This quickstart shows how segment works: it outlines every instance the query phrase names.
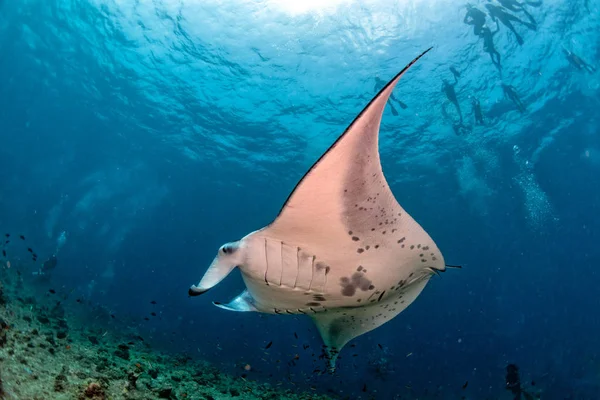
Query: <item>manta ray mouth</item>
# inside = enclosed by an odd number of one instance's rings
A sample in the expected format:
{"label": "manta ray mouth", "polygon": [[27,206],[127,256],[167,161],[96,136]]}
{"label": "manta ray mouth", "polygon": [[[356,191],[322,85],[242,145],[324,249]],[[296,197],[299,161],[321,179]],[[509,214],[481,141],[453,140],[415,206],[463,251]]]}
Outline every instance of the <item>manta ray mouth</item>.
{"label": "manta ray mouth", "polygon": [[188,294],[191,298],[192,297],[198,296],[208,291],[208,288],[207,290],[203,290],[194,285],[192,285],[189,289]]}

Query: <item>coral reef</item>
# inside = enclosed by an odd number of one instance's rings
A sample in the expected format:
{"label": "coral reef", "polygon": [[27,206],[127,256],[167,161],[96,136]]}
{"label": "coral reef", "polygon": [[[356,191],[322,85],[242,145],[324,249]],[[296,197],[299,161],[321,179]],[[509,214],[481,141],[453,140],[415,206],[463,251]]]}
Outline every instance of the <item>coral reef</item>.
{"label": "coral reef", "polygon": [[13,279],[14,284],[7,284],[8,273],[0,268],[0,281],[5,283],[0,294],[0,399],[62,400],[73,399],[85,400],[124,399],[132,400],[175,399],[211,400],[218,399],[328,399],[313,393],[299,394],[224,374],[206,362],[192,360],[188,357],[161,353],[153,349],[139,336],[133,336],[120,332],[101,331],[67,316],[60,302],[38,301],[32,296],[27,296],[18,280]]}

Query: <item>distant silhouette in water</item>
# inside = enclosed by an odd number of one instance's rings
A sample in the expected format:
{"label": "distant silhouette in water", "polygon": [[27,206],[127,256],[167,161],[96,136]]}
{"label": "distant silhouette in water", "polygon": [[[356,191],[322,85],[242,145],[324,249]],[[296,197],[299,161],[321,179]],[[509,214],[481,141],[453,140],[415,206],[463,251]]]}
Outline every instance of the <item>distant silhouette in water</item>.
{"label": "distant silhouette in water", "polygon": [[534,24],[523,21],[517,17],[505,11],[503,7],[494,5],[489,3],[484,6],[489,10],[487,11],[494,22],[500,21],[501,23],[514,33],[518,43],[521,45],[524,43],[522,38],[517,32],[512,22],[518,22],[526,26],[531,30],[535,30],[538,28]]}
{"label": "distant silhouette in water", "polygon": [[501,58],[500,54],[495,47],[493,39],[495,35],[499,32],[499,25],[497,20],[496,25],[497,29],[493,32],[486,26],[482,29],[481,36],[483,39],[483,46],[484,52],[489,54],[492,62],[497,68],[500,73],[502,73]]}
{"label": "distant silhouette in water", "polygon": [[[394,116],[399,116],[398,112],[394,106],[392,102],[393,101],[395,101],[402,109],[406,109],[407,105],[401,101],[397,99],[394,95],[394,93],[392,93],[390,97],[391,102],[390,100],[388,103],[390,105],[391,111]],[[387,82],[384,81],[378,77],[375,77],[375,81],[374,92],[377,93]]]}
{"label": "distant silhouette in water", "polygon": [[461,110],[457,98],[456,93],[454,88],[458,81],[457,80],[456,76],[454,76],[455,81],[451,84],[444,78],[441,91],[444,92],[447,98],[455,107],[459,116],[461,125],[463,123],[463,119]]}
{"label": "distant silhouette in water", "polygon": [[508,10],[516,13],[521,12],[526,15],[532,25],[537,26],[537,23],[531,14],[526,10],[525,5],[537,6],[541,5],[541,2],[526,2],[522,3],[518,1],[514,0],[497,0],[502,6]]}
{"label": "distant silhouette in water", "polygon": [[466,9],[467,7],[467,12],[464,18],[463,22],[468,25],[473,25],[473,31],[476,36],[480,36],[481,31],[484,26],[486,22],[486,14],[482,11],[475,7],[471,4],[467,2]]}
{"label": "distant silhouette in water", "polygon": [[594,73],[597,70],[595,66],[589,64],[580,58],[579,56],[563,47],[563,51],[569,63],[573,66],[580,70],[585,70],[590,73]]}
{"label": "distant silhouette in water", "polygon": [[484,121],[482,112],[479,100],[473,96],[472,101],[472,110],[474,114],[475,118],[475,123],[479,125],[484,125]]}
{"label": "distant silhouette in water", "polygon": [[472,132],[471,131],[471,127],[465,125],[461,122],[457,122],[459,123],[454,123],[452,127],[453,127],[454,133],[458,136],[460,136],[464,134]]}
{"label": "distant silhouette in water", "polygon": [[524,396],[526,400],[532,400],[536,398],[533,395],[529,393],[522,388],[519,373],[519,369],[517,365],[513,364],[509,364],[506,368],[506,374],[505,379],[506,385],[506,389],[510,391],[514,396],[514,400],[522,400]]}
{"label": "distant silhouette in water", "polygon": [[450,71],[453,75],[456,80],[461,76],[460,72],[453,66],[450,66],[449,69]]}
{"label": "distant silhouette in water", "polygon": [[525,111],[525,107],[515,89],[512,85],[507,85],[503,83],[502,86],[503,91],[505,96],[509,99],[516,105],[518,110],[522,113],[526,112]]}
{"label": "distant silhouette in water", "polygon": [[466,126],[461,122],[457,122],[451,117],[450,116],[447,111],[447,104],[446,102],[442,102],[441,106],[441,110],[442,116],[445,121],[450,121],[452,125],[452,128],[454,132],[457,136],[461,136],[463,133],[467,133],[470,132],[470,128]]}
{"label": "distant silhouette in water", "polygon": [[58,261],[56,255],[53,255],[45,261],[43,263],[41,267],[40,274],[45,274],[49,273],[55,269],[58,263]]}

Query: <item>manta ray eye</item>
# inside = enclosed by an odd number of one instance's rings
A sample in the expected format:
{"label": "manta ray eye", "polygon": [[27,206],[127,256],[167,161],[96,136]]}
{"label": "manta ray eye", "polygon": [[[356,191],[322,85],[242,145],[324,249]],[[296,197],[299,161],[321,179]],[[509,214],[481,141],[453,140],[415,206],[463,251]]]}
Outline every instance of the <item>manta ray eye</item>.
{"label": "manta ray eye", "polygon": [[221,249],[224,254],[226,254],[230,252],[232,250],[227,246],[223,246],[222,249]]}

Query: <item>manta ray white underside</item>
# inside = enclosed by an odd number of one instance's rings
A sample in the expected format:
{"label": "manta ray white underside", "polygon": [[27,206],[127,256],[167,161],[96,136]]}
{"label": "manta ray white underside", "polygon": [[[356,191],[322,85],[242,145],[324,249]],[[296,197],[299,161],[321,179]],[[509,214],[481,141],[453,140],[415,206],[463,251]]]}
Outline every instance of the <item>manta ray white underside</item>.
{"label": "manta ray white underside", "polygon": [[390,321],[416,299],[434,273],[445,270],[444,258],[435,243],[425,231],[398,203],[391,191],[382,172],[378,146],[379,128],[384,108],[393,89],[403,75],[427,50],[412,61],[377,94],[337,140],[308,171],[290,195],[276,219],[269,225],[246,236],[239,241],[223,245],[200,282],[188,290],[191,296],[202,294],[217,284],[237,266],[240,270],[247,289],[228,304],[214,303],[222,308],[237,311],[254,311],[279,314],[306,314],[313,319],[325,343],[332,369],[339,352],[347,342]]}

